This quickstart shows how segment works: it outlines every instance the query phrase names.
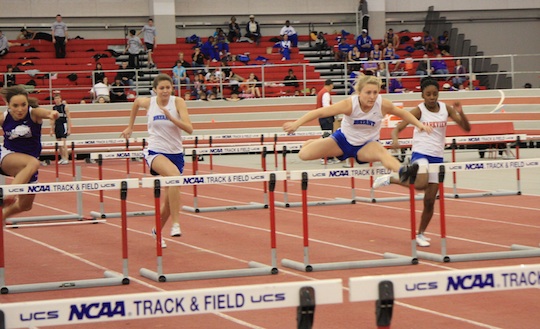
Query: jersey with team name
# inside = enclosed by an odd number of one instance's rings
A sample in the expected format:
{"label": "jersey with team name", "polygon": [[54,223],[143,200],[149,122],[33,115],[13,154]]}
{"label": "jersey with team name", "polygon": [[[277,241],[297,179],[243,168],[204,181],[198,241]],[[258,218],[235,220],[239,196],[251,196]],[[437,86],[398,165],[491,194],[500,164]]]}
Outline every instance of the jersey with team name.
{"label": "jersey with team name", "polygon": [[439,112],[432,112],[427,109],[424,103],[423,103],[418,106],[421,112],[421,118],[418,120],[423,123],[423,125],[432,127],[434,131],[429,134],[424,131],[419,131],[417,127],[414,130],[412,151],[426,155],[437,157],[443,157],[445,144],[446,130],[448,118],[448,112],[445,103],[438,102],[439,108]]}
{"label": "jersey with team name", "polygon": [[342,120],[341,129],[348,142],[352,145],[358,146],[373,141],[379,140],[380,136],[381,123],[383,118],[381,107],[382,107],[382,98],[379,94],[372,108],[367,113],[362,111],[358,95],[351,96],[352,106],[352,111],[349,116],[345,115]]}

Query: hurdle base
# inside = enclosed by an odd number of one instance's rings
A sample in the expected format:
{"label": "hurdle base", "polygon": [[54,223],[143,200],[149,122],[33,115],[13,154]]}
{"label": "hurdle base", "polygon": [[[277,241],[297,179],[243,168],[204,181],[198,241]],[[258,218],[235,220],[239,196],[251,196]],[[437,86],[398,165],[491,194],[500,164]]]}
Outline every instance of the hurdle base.
{"label": "hurdle base", "polygon": [[103,287],[109,286],[126,285],[130,283],[129,278],[125,277],[120,273],[109,271],[104,271],[104,278],[91,279],[70,281],[23,284],[1,287],[0,290],[1,294],[50,291],[56,290],[75,289],[80,288]]}
{"label": "hurdle base", "polygon": [[[356,203],[355,199],[336,198],[336,199],[323,200],[319,201],[308,201],[307,204],[309,206],[318,206],[333,205],[354,204]],[[276,207],[277,206],[286,207],[302,207],[303,202],[290,202],[286,203],[280,202],[275,202]]]}
{"label": "hurdle base", "polygon": [[[122,218],[122,214],[120,212],[116,213],[103,213],[95,211],[91,211],[90,216],[94,219],[118,218]],[[153,210],[149,211],[143,211],[127,212],[126,215],[128,217],[138,217],[155,216],[155,212],[156,211]]]}
{"label": "hurdle base", "polygon": [[309,272],[321,271],[353,269],[378,267],[401,266],[414,264],[412,257],[396,257],[394,258],[382,259],[374,260],[352,261],[325,263],[307,264],[288,259],[282,259],[281,263],[282,266],[298,270],[298,271]]}
{"label": "hurdle base", "polygon": [[540,248],[517,245],[512,245],[510,251],[485,252],[481,253],[460,254],[448,255],[443,255],[421,251],[418,251],[418,258],[439,262],[464,262],[468,261],[491,260],[509,259],[518,258],[540,257]]}
{"label": "hurdle base", "polygon": [[[375,203],[390,202],[394,202],[409,201],[411,197],[407,196],[402,196],[404,197],[376,197],[372,198],[366,197],[356,197],[355,200],[359,202],[368,203]],[[423,200],[424,196],[424,194],[417,194],[414,199],[417,200]]]}
{"label": "hurdle base", "polygon": [[12,224],[10,225],[15,225],[19,223],[33,222],[50,221],[78,220],[81,221],[85,219],[81,216],[77,214],[67,214],[65,215],[50,215],[46,216],[26,217],[13,217],[8,220],[8,222]]}
{"label": "hurdle base", "polygon": [[474,192],[470,193],[445,193],[445,198],[452,198],[456,199],[461,198],[471,198],[480,197],[499,196],[503,196],[522,195],[521,191],[510,191],[508,190],[504,191],[500,190],[498,191]]}
{"label": "hurdle base", "polygon": [[254,276],[273,275],[278,273],[277,268],[256,262],[249,262],[250,268],[244,269],[219,270],[213,271],[191,272],[183,273],[161,274],[145,268],[140,268],[140,275],[156,282],[170,282],[187,281],[213,279],[226,278],[243,277]]}
{"label": "hurdle base", "polygon": [[269,205],[261,203],[251,202],[251,203],[243,205],[218,206],[212,207],[197,207],[197,208],[190,206],[183,206],[182,209],[186,211],[195,213],[206,212],[228,211],[231,210],[246,210],[263,209],[267,209]]}

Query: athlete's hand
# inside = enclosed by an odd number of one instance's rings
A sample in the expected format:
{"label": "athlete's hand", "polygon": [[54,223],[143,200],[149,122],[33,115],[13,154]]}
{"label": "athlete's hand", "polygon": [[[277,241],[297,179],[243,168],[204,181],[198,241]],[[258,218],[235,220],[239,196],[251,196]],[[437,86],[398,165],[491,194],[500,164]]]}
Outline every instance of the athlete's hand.
{"label": "athlete's hand", "polygon": [[121,133],[120,137],[122,137],[128,139],[129,139],[132,133],[132,128],[129,127],[127,128]]}
{"label": "athlete's hand", "polygon": [[294,122],[287,122],[283,124],[283,130],[289,134],[293,134],[297,129],[296,124],[295,126]]}

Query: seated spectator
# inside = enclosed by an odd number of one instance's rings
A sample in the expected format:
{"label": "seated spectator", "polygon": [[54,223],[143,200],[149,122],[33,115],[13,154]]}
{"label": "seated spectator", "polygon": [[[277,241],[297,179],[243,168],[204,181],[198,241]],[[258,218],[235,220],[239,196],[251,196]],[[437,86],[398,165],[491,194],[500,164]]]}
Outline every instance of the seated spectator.
{"label": "seated spectator", "polygon": [[356,44],[358,47],[359,51],[363,57],[370,57],[372,50],[373,52],[374,46],[372,40],[372,39],[368,34],[366,29],[363,29],[361,35],[357,37]]}
{"label": "seated spectator", "polygon": [[444,31],[443,34],[438,37],[438,42],[437,46],[440,52],[449,54],[450,52],[449,39],[449,35],[448,31]]}
{"label": "seated spectator", "polygon": [[206,91],[207,91],[203,74],[199,73],[194,76],[193,88],[191,94],[194,98],[195,100],[199,100],[203,94],[206,96]]}
{"label": "seated spectator", "polygon": [[399,59],[400,57],[396,52],[396,51],[392,43],[389,43],[385,49],[383,51],[383,59],[386,60],[392,60]]}
{"label": "seated spectator", "polygon": [[348,60],[348,54],[351,49],[351,46],[346,42],[346,38],[342,37],[339,39],[339,43],[336,47],[335,56],[335,60],[344,62]]}
{"label": "seated spectator", "polygon": [[95,84],[94,85],[90,91],[92,98],[95,103],[103,103],[101,102],[109,103],[110,101],[110,90],[107,77],[104,77],[103,81],[100,81]]}
{"label": "seated spectator", "polygon": [[426,30],[424,33],[422,40],[422,45],[423,49],[427,52],[434,52],[436,48],[436,44],[434,39],[433,38],[430,34],[430,32]]}
{"label": "seated spectator", "polygon": [[5,75],[5,87],[10,87],[16,85],[16,76],[13,71],[13,66],[12,64],[8,64],[6,67],[7,71]]}
{"label": "seated spectator", "polygon": [[201,47],[201,52],[204,56],[207,59],[213,61],[211,62],[216,62],[220,59],[219,54],[218,47],[214,37],[213,36],[209,36],[207,40]]}
{"label": "seated spectator", "polygon": [[127,100],[127,95],[125,92],[125,85],[123,84],[120,76],[116,76],[115,78],[115,82],[110,86],[110,101],[114,103],[115,102],[126,102]]}
{"label": "seated spectator", "polygon": [[95,68],[93,72],[93,82],[95,83],[99,82],[103,82],[105,77],[105,72],[103,71],[102,64],[99,62],[97,62],[95,66]]}
{"label": "seated spectator", "polygon": [[231,88],[232,92],[240,93],[240,83],[244,81],[245,79],[231,70],[229,71],[229,75],[225,78],[226,82],[227,80],[230,88]]}
{"label": "seated spectator", "polygon": [[175,67],[174,67],[172,71],[173,75],[173,82],[177,91],[178,95],[182,95],[180,93],[180,86],[183,82],[186,86],[186,90],[190,90],[191,88],[190,83],[190,79],[187,75],[187,73],[186,68],[182,66],[180,61],[178,60]]}
{"label": "seated spectator", "polygon": [[51,42],[52,42],[52,35],[49,33],[39,32],[35,32],[31,30],[24,28],[23,27],[20,31],[19,35],[17,36],[17,40],[45,40]]}
{"label": "seated spectator", "polygon": [[6,55],[9,51],[10,44],[6,36],[0,30],[0,56],[2,56]]}
{"label": "seated spectator", "polygon": [[178,61],[180,61],[181,65],[186,68],[190,68],[191,66],[191,64],[189,62],[185,61],[184,56],[184,52],[179,52],[178,55]]}
{"label": "seated spectator", "polygon": [[362,71],[363,71],[365,75],[376,75],[376,73],[378,69],[378,64],[375,62],[370,58],[365,62],[362,65]]}
{"label": "seated spectator", "polygon": [[398,78],[392,78],[390,82],[389,88],[389,92],[392,93],[401,93],[408,92],[408,89],[405,88],[402,83],[402,78],[400,77],[396,77]]}
{"label": "seated spectator", "polygon": [[290,26],[290,21],[286,20],[285,24],[286,25],[281,28],[280,35],[282,37],[285,35],[287,35],[292,47],[297,47],[298,43],[298,35],[294,28],[295,27]]}
{"label": "seated spectator", "polygon": [[236,21],[236,17],[232,16],[228,25],[229,29],[229,31],[227,35],[227,38],[229,42],[233,42],[238,41],[241,37],[241,30],[239,25]]}
{"label": "seated spectator", "polygon": [[199,47],[195,47],[192,56],[192,67],[205,67],[205,58],[201,51],[201,48]]}
{"label": "seated spectator", "polygon": [[449,73],[446,62],[442,59],[442,55],[441,54],[437,54],[436,59],[431,60],[431,66],[432,72],[436,75],[448,75]]}
{"label": "seated spectator", "polygon": [[358,62],[362,60],[361,52],[360,51],[358,46],[356,45],[354,45],[350,51],[348,53],[348,61],[351,62]]}
{"label": "seated spectator", "polygon": [[387,85],[388,72],[387,67],[385,62],[379,62],[378,66],[377,75],[381,81],[382,83],[381,89],[385,89]]}
{"label": "seated spectator", "polygon": [[230,96],[230,97],[224,99],[227,101],[234,101],[232,102],[240,101],[241,99],[238,92],[232,92]]}
{"label": "seated spectator", "polygon": [[260,25],[259,24],[255,19],[254,15],[250,15],[249,17],[249,21],[246,25],[246,32],[245,36],[253,41],[255,41],[257,45],[259,45],[261,37]]}
{"label": "seated spectator", "polygon": [[378,61],[383,60],[383,53],[380,48],[380,45],[375,43],[374,48],[371,52],[369,57],[373,60]]}
{"label": "seated spectator", "polygon": [[126,61],[122,61],[122,63],[120,67],[117,75],[120,77],[122,82],[124,86],[128,86],[133,87],[135,84],[136,75],[135,71],[132,70],[128,68],[128,62]]}
{"label": "seated spectator", "polygon": [[423,76],[432,74],[431,73],[431,69],[429,68],[428,61],[428,55],[426,54],[423,55],[423,60],[419,61],[417,66],[415,74],[418,75]]}
{"label": "seated spectator", "polygon": [[248,78],[243,84],[244,89],[243,94],[243,98],[254,98],[252,97],[260,98],[261,96],[260,88],[260,84],[259,80],[254,73],[250,73]]}
{"label": "seated spectator", "polygon": [[279,52],[283,56],[281,60],[283,61],[292,59],[291,58],[291,43],[289,39],[288,41],[288,35],[286,34],[282,36],[282,40],[274,45],[274,47],[279,48]]}
{"label": "seated spectator", "polygon": [[453,84],[458,86],[467,80],[468,80],[468,76],[466,74],[467,72],[465,68],[461,63],[461,62],[460,58],[455,61],[454,74],[457,74],[452,79]]}
{"label": "seated spectator", "polygon": [[400,42],[398,34],[394,32],[392,28],[390,28],[386,33],[383,38],[382,45],[381,43],[381,48],[385,48],[388,47],[388,46],[391,42],[397,50],[399,48]]}
{"label": "seated spectator", "polygon": [[217,50],[219,53],[220,58],[228,53],[230,53],[230,50],[227,38],[224,31],[220,28],[217,32],[216,40]]}
{"label": "seated spectator", "polygon": [[288,71],[288,75],[284,77],[284,85],[287,86],[292,86],[296,88],[300,87],[299,86],[299,83],[297,78],[295,74],[294,73],[293,69],[289,69]]}

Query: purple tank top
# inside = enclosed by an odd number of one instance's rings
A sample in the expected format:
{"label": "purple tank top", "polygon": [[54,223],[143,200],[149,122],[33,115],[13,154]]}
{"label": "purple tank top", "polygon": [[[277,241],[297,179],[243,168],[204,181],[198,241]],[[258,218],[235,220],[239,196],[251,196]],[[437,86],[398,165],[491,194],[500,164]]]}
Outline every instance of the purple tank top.
{"label": "purple tank top", "polygon": [[9,111],[6,111],[4,121],[2,126],[4,133],[4,147],[9,150],[14,152],[27,154],[37,158],[40,156],[42,147],[41,144],[41,129],[42,125],[34,122],[31,117],[32,108],[30,108],[25,118],[21,120],[17,121],[12,117]]}

